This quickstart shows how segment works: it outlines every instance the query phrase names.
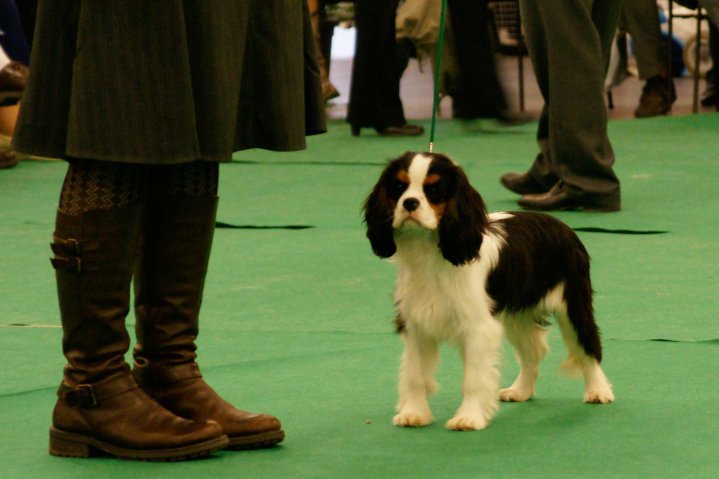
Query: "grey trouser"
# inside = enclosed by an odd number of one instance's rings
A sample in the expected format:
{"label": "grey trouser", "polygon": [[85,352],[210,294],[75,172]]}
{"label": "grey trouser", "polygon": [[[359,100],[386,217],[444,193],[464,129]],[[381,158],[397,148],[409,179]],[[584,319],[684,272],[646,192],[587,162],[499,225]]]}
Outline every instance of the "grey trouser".
{"label": "grey trouser", "polygon": [[542,151],[528,173],[535,179],[551,187],[552,181],[562,180],[569,190],[579,196],[616,197],[620,191],[619,181],[612,168],[615,158],[607,133],[607,117],[604,99],[604,79],[611,43],[614,37],[623,0],[519,0],[529,53],[545,104],[540,118],[537,138]]}
{"label": "grey trouser", "polygon": [[624,0],[624,6],[622,10],[620,22],[621,27],[629,33],[633,39],[640,80],[644,80],[654,77],[667,70],[667,60],[665,52],[664,42],[662,38],[658,8],[656,0]]}

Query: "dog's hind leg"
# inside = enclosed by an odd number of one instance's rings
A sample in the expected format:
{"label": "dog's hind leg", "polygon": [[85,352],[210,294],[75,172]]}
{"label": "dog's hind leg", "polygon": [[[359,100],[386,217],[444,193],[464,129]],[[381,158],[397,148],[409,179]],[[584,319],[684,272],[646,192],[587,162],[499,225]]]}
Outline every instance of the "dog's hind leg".
{"label": "dog's hind leg", "polygon": [[560,308],[556,313],[557,320],[562,332],[563,339],[568,351],[568,357],[563,366],[565,370],[570,374],[581,371],[585,381],[584,402],[591,403],[608,403],[614,401],[614,396],[611,385],[603,371],[600,365],[601,359],[601,348],[598,329],[594,321],[591,303],[577,306],[570,303],[566,308]]}
{"label": "dog's hind leg", "polygon": [[614,401],[614,395],[610,384],[600,365],[602,358],[602,350],[599,330],[594,319],[593,300],[593,293],[590,275],[590,268],[588,255],[584,252],[576,257],[576,264],[563,284],[562,299],[551,308],[555,314],[562,332],[563,339],[568,351],[568,357],[564,364],[564,369],[569,373],[581,371],[585,380],[584,401],[590,403],[608,403]]}
{"label": "dog's hind leg", "polygon": [[514,382],[510,387],[500,390],[499,395],[500,400],[510,402],[522,402],[531,398],[534,394],[541,360],[545,357],[549,349],[547,342],[547,330],[542,326],[544,317],[539,313],[527,314],[507,315],[503,321],[505,334],[515,352],[521,370]]}
{"label": "dog's hind leg", "polygon": [[464,365],[464,377],[462,390],[463,400],[454,417],[446,423],[446,428],[456,430],[475,430],[485,428],[496,413],[499,407],[498,395],[500,374],[498,368],[501,357],[502,325],[491,316],[477,327],[464,332],[461,347],[461,352]]}
{"label": "dog's hind leg", "polygon": [[439,356],[439,348],[436,342],[419,338],[410,331],[402,332],[405,348],[401,362],[399,382],[399,397],[397,407],[397,414],[393,419],[393,425],[414,427],[427,425],[434,421],[427,398],[427,393],[436,391],[436,384],[433,377],[434,370]]}

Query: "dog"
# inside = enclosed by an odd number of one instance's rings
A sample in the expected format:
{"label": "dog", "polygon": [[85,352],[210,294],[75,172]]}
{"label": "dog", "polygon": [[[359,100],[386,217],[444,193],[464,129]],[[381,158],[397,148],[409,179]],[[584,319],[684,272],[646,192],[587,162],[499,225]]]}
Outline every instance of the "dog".
{"label": "dog", "polygon": [[[461,405],[445,427],[454,430],[478,430],[486,427],[497,412],[500,401],[526,402],[534,395],[540,362],[549,350],[546,337],[549,316],[554,314],[569,354],[564,366],[568,372],[582,372],[585,382],[584,401],[588,403],[608,403],[614,400],[612,388],[600,365],[602,353],[599,331],[594,318],[588,253],[573,230],[552,216],[532,212],[488,213],[482,197],[470,184],[464,171],[448,157],[440,154],[407,152],[387,165],[364,204],[364,216],[368,237],[374,253],[381,258],[390,258],[399,265],[395,298],[396,326],[405,346],[400,368],[398,401],[393,423],[398,426],[425,426],[434,421],[427,397],[437,389],[434,377],[441,341],[458,346],[464,366]],[[502,335],[507,337],[515,352],[520,366],[518,377],[510,387],[499,390]]]}

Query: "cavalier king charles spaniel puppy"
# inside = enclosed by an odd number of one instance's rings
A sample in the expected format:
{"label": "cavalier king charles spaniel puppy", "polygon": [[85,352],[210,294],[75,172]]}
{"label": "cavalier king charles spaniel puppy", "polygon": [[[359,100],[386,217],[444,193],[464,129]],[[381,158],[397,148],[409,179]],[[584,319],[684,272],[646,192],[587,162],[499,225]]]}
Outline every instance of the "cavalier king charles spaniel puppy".
{"label": "cavalier king charles spaniel puppy", "polygon": [[[462,169],[445,155],[408,152],[388,164],[364,205],[367,235],[376,256],[390,258],[399,265],[395,297],[397,329],[406,345],[401,362],[397,411],[392,423],[399,426],[422,426],[430,424],[434,419],[428,403],[428,394],[437,391],[434,376],[441,341],[458,346],[464,366],[461,405],[445,427],[455,430],[474,430],[486,428],[498,409],[500,401],[526,401],[534,395],[540,362],[549,350],[546,338],[549,314],[555,316],[568,351],[565,369],[582,373],[585,381],[584,402],[607,403],[614,400],[612,388],[600,365],[602,354],[598,328],[594,320],[588,254],[578,237],[569,227],[550,216],[533,212],[488,213],[481,197],[471,185]],[[520,367],[519,375],[510,387],[499,390],[499,366],[503,332],[514,348]]]}

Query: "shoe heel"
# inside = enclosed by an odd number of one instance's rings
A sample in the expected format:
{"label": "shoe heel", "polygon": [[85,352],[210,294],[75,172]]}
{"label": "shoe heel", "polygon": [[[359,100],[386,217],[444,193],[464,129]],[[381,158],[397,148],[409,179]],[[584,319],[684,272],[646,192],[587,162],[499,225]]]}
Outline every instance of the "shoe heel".
{"label": "shoe heel", "polygon": [[351,128],[352,136],[360,136],[360,133],[361,127],[356,126],[352,125]]}
{"label": "shoe heel", "polygon": [[81,441],[77,436],[52,428],[51,427],[50,432],[49,454],[56,456],[82,458],[87,458],[93,456],[93,448],[89,445]]}

